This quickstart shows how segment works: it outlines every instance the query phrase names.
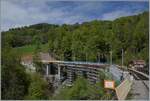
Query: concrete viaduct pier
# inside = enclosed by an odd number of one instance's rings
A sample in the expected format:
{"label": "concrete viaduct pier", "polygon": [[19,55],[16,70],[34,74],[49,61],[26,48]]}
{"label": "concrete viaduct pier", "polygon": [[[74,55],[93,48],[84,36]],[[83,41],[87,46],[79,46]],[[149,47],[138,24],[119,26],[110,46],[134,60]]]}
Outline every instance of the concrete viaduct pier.
{"label": "concrete viaduct pier", "polygon": [[50,78],[48,79],[53,79],[52,82],[55,82],[56,81],[60,83],[64,81],[67,81],[67,84],[70,85],[74,82],[77,76],[82,76],[86,78],[91,84],[94,84],[99,81],[99,76],[100,70],[106,70],[108,65],[106,64],[97,63],[85,62],[78,62],[62,61],[42,61],[43,64],[45,69],[45,77]]}

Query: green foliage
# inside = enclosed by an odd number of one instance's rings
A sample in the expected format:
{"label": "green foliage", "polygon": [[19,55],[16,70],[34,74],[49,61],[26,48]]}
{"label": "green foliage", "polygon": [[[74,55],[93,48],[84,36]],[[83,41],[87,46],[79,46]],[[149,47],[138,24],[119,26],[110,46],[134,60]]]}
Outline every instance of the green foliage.
{"label": "green foliage", "polygon": [[24,54],[22,55],[29,54],[33,54],[34,50],[35,50],[35,46],[31,45],[25,45],[25,46],[14,48],[13,49],[13,50],[18,52],[20,54]]}
{"label": "green foliage", "polygon": [[[141,59],[148,60],[148,40],[149,35],[148,12],[144,12],[144,13],[138,15],[126,17],[119,18],[113,21],[101,21],[95,20],[90,22],[86,22],[81,24],[67,25],[65,24],[60,26],[43,23],[41,24],[32,25],[28,27],[21,28],[10,30],[6,32],[2,32],[2,47],[7,46],[18,47],[26,45],[34,45],[37,49],[37,47],[43,47],[42,46],[43,44],[47,44],[48,46],[42,50],[42,48],[41,49],[41,51],[45,51],[45,50],[50,52],[54,54],[57,59],[64,60],[72,60],[85,61],[85,60],[89,61],[93,61],[108,62],[109,60],[109,53],[112,49],[113,55],[113,61],[119,63],[121,63],[120,58],[121,60],[121,49],[124,49],[125,54],[124,58],[125,60],[125,64],[127,64],[130,60],[135,59]],[[31,47],[31,51],[33,52],[33,50]],[[30,46],[29,49],[30,51]]]}
{"label": "green foliage", "polygon": [[71,88],[69,87],[62,88],[59,94],[54,97],[54,99],[61,100],[59,99],[63,100],[61,99],[66,100],[88,100],[86,99],[91,100],[98,100],[102,99],[107,100],[111,99],[113,95],[111,95],[115,93],[113,92],[114,93],[110,93],[108,90],[104,89],[104,79],[108,79],[109,78],[105,75],[107,74],[103,72],[101,73],[103,74],[99,75],[104,77],[103,79],[101,76],[100,80],[100,81],[95,84],[91,85],[86,79],[82,77],[78,77]]}
{"label": "green foliage", "polygon": [[87,86],[88,82],[83,78],[81,78],[79,77],[76,81],[73,86],[68,93],[67,99],[73,99],[71,100],[75,99],[73,100],[77,99],[76,100],[82,99],[86,99],[87,95],[86,93],[87,91]]}
{"label": "green foliage", "polygon": [[36,45],[26,45],[21,47],[13,48],[14,51],[17,51],[18,54],[23,55],[30,54],[34,54],[34,53],[37,49],[38,48],[43,52],[48,52],[48,44],[42,44],[38,46]]}
{"label": "green foliage", "polygon": [[35,73],[36,74],[31,74],[31,81],[30,85],[28,89],[28,95],[24,98],[27,100],[44,100],[48,99],[49,95],[47,94],[49,94],[48,87],[48,83],[43,79],[42,78],[40,75]]}
{"label": "green foliage", "polygon": [[[50,92],[48,90],[48,85],[46,81],[42,79],[40,75],[35,73],[31,74],[30,75],[25,72],[25,67],[20,64],[20,58],[17,54],[17,52],[12,50],[11,48],[7,47],[2,49],[2,65],[1,72],[2,70],[1,78],[1,82],[2,86],[1,87],[2,95],[2,99],[13,100],[23,100],[24,98],[27,99],[48,99]],[[37,72],[41,73],[40,67],[38,67],[39,65],[39,63],[37,67]]]}
{"label": "green foliage", "polygon": [[27,93],[28,91],[28,87],[30,82],[29,81],[29,77],[25,72],[25,68],[20,64],[20,60],[19,57],[18,57],[16,52],[12,51],[10,51],[10,48],[4,48],[6,49],[2,49],[2,59],[1,74],[2,72],[1,77],[1,85],[2,83],[1,87],[2,95],[1,94],[2,99],[13,100],[17,99],[20,100],[24,99],[24,97]]}
{"label": "green foliage", "polygon": [[44,75],[44,71],[43,64],[42,65],[41,60],[39,54],[39,50],[37,49],[34,54],[33,57],[33,62],[36,68],[36,72],[42,75]]}
{"label": "green foliage", "polygon": [[88,87],[87,89],[88,85],[87,87],[88,83],[89,82],[85,81],[87,80],[81,77],[78,77],[76,81],[74,83],[73,87],[69,88],[69,87],[62,88],[59,94],[60,95],[55,96],[54,99],[58,99],[71,100],[76,100],[74,99],[78,100],[82,99],[86,99],[87,95],[87,92],[86,94]]}

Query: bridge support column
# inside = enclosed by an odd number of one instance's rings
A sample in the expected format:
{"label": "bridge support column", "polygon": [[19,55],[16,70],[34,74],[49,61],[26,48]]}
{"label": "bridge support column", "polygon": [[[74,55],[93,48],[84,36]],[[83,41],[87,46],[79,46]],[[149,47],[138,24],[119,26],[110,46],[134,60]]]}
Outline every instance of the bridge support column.
{"label": "bridge support column", "polygon": [[60,74],[61,70],[60,72],[61,69],[59,65],[58,66],[58,78],[60,81]]}
{"label": "bridge support column", "polygon": [[50,75],[49,74],[49,65],[47,63],[46,68],[46,76]]}
{"label": "bridge support column", "polygon": [[67,71],[68,77],[67,75],[68,84],[71,85],[73,81],[73,75],[74,77],[73,72],[73,70],[71,68],[67,67]]}

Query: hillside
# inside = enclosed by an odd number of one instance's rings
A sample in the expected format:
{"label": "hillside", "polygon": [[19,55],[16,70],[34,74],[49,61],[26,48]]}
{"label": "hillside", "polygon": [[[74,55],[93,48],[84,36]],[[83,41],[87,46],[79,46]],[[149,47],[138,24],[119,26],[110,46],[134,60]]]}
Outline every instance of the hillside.
{"label": "hillside", "polygon": [[122,17],[117,19],[113,21],[104,21],[96,20],[89,22],[85,22],[81,24],[75,23],[77,24],[69,25],[65,24],[61,25],[57,25],[44,23],[33,25],[26,27],[10,29],[9,31],[3,32],[2,33],[2,49],[6,48],[7,47],[12,47],[14,50],[21,51],[22,54],[27,53],[32,53],[38,49],[40,50],[38,51],[46,51],[55,54],[58,59],[64,60],[93,61],[109,62],[110,52],[111,50],[113,53],[113,61],[120,63],[121,55],[121,49],[123,49],[125,53],[124,52],[125,63],[127,64],[130,60],[135,59],[143,59],[147,61],[148,62],[148,58],[149,28],[149,18],[148,20],[149,13],[147,12],[142,12],[144,13],[138,15],[126,17]]}

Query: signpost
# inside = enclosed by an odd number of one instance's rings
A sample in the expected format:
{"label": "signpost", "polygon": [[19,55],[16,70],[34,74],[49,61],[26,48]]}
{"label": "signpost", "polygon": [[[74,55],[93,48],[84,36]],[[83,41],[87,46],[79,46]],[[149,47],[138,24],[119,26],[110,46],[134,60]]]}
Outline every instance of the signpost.
{"label": "signpost", "polygon": [[123,55],[124,57],[123,48],[122,51],[122,67],[123,69],[124,60]]}

